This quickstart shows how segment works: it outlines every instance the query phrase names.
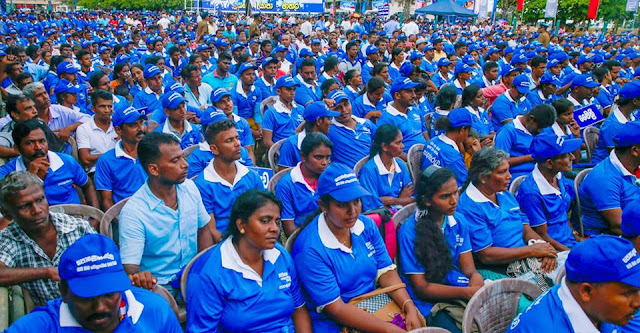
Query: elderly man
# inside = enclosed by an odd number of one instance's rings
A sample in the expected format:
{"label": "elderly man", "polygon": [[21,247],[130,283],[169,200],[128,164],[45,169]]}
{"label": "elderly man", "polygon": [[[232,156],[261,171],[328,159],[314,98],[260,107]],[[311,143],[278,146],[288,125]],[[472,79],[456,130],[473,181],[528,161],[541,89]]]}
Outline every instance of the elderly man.
{"label": "elderly man", "polygon": [[0,232],[0,285],[6,286],[19,284],[27,290],[36,305],[43,305],[48,301],[61,296],[58,287],[59,276],[57,267],[60,261],[60,256],[66,248],[86,233],[96,233],[90,224],[86,221],[63,214],[55,213],[49,213],[49,204],[46,198],[42,181],[30,172],[18,171],[9,174],[0,181],[0,210],[3,215],[13,220],[8,226]]}

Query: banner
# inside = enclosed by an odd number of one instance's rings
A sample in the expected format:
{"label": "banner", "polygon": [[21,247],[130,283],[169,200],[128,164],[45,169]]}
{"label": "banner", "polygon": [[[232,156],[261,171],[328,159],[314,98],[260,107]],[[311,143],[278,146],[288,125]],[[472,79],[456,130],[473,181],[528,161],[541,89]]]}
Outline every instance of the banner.
{"label": "banner", "polygon": [[597,17],[597,13],[599,5],[599,0],[590,0],[587,18],[590,19],[595,20]]}
{"label": "banner", "polygon": [[345,10],[351,11],[355,11],[356,7],[356,1],[341,1],[340,4],[340,9]]}
{"label": "banner", "polygon": [[636,12],[638,8],[638,0],[627,0],[626,7],[626,11],[632,12]]}
{"label": "banner", "polygon": [[522,11],[524,7],[524,0],[517,0],[517,11]]}
{"label": "banner", "polygon": [[581,129],[588,126],[593,125],[604,120],[603,116],[599,110],[595,105],[592,104],[585,107],[575,110],[573,115],[576,122]]}
{"label": "banner", "polygon": [[260,177],[264,190],[268,190],[268,185],[273,175],[273,170],[270,168],[254,167],[250,167],[248,168],[256,172]]}
{"label": "banner", "polygon": [[488,0],[479,0],[478,15],[479,18],[486,18],[488,14]]}
{"label": "banner", "polygon": [[384,20],[388,18],[389,14],[389,3],[384,1],[379,5],[380,6],[374,7],[378,9],[378,18]]}
{"label": "banner", "polygon": [[558,0],[547,0],[545,10],[545,18],[555,18],[557,14]]}
{"label": "banner", "polygon": [[[284,12],[291,13],[322,13],[324,10],[324,0],[250,0],[251,6],[251,11],[254,13],[280,13]],[[202,0],[202,5],[201,9],[210,11],[233,12],[241,11],[245,13],[246,9],[245,0]]]}

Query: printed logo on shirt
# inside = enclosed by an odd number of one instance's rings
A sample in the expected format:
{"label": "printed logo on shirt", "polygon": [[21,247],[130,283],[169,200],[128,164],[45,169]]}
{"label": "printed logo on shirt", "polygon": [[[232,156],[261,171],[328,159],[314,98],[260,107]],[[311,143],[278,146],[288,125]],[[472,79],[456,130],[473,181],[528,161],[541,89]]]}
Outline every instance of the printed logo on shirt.
{"label": "printed logo on shirt", "polygon": [[288,273],[289,272],[280,272],[282,273],[278,273],[278,276],[283,283],[283,284],[279,286],[279,288],[280,290],[289,288],[291,286],[291,282],[292,280]]}
{"label": "printed logo on shirt", "polygon": [[63,181],[57,184],[57,186],[62,186],[72,183],[73,180],[72,179],[68,179],[68,180]]}
{"label": "printed logo on shirt", "polygon": [[459,236],[461,235],[456,235],[456,247],[462,246],[462,245],[464,241],[464,237]]}
{"label": "printed logo on shirt", "polygon": [[367,242],[366,241],[365,246],[370,252],[368,253],[368,257],[372,257],[376,252],[375,247],[370,243],[372,242]]}

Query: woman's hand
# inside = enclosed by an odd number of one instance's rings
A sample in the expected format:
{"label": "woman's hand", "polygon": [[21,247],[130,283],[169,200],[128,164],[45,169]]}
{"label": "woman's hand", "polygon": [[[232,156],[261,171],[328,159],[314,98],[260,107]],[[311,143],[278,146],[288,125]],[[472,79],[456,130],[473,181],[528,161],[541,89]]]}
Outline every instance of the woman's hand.
{"label": "woman's hand", "polygon": [[538,261],[542,262],[541,263],[541,267],[545,273],[548,273],[554,270],[557,266],[557,262],[556,258],[548,257],[544,257],[542,258],[538,258]]}
{"label": "woman's hand", "polygon": [[538,243],[530,245],[529,246],[530,253],[532,257],[547,257],[555,259],[557,256],[557,252],[553,246],[549,243],[544,242],[546,243]]}
{"label": "woman's hand", "polygon": [[419,313],[416,307],[411,302],[411,306],[407,306],[405,320],[406,328],[407,332],[422,327],[422,321],[421,321]]}
{"label": "woman's hand", "polygon": [[469,286],[464,288],[466,293],[465,297],[467,300],[471,299],[480,288],[482,288],[482,286]]}
{"label": "woman's hand", "polygon": [[402,189],[400,195],[399,193],[399,198],[412,197],[414,193],[414,188],[413,184],[409,184]]}

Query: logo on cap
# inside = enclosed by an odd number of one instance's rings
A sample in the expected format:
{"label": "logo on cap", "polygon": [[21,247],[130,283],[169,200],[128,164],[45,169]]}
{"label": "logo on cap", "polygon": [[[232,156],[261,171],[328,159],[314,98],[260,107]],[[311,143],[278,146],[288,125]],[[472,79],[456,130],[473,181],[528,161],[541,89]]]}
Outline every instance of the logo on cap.
{"label": "logo on cap", "polygon": [[[83,272],[97,270],[117,265],[117,261],[115,259],[114,255],[110,253],[106,253],[101,256],[96,255],[92,255],[76,260],[76,272]],[[99,264],[95,264],[85,265],[86,264],[96,262],[105,260],[110,260]]]}
{"label": "logo on cap", "polygon": [[355,173],[347,173],[349,174],[344,174],[339,176],[334,179],[335,185],[336,187],[347,184],[351,183],[356,182],[358,181],[356,177]]}

